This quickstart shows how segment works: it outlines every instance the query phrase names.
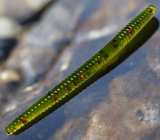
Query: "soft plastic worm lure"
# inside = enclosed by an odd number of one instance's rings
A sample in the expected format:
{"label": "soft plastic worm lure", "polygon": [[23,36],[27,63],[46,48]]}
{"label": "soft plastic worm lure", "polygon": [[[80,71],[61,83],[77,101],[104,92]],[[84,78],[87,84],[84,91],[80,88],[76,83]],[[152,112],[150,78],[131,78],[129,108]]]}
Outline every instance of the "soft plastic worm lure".
{"label": "soft plastic worm lure", "polygon": [[93,56],[85,63],[60,83],[35,103],[19,116],[14,120],[5,128],[5,132],[8,134],[12,134],[14,133],[26,124],[31,122],[33,120],[38,116],[44,112],[57,103],[61,100],[65,99],[69,94],[72,94],[75,89],[81,85],[82,85],[94,75],[99,71],[105,67],[110,65],[110,61],[114,58],[115,59],[122,51],[125,47],[139,32],[152,18],[153,17],[155,12],[156,12],[156,8],[153,6],[148,6],[147,8],[136,17],[117,34],[113,39],[98,52]]}

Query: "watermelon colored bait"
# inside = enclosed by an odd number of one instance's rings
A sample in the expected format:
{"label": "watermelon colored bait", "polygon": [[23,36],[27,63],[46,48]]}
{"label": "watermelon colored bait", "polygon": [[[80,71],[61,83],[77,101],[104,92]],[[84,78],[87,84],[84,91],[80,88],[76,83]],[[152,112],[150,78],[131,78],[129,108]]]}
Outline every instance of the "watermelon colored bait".
{"label": "watermelon colored bait", "polygon": [[35,103],[19,116],[14,120],[5,128],[5,132],[10,135],[14,133],[33,120],[41,114],[53,106],[61,100],[63,100],[69,95],[74,93],[73,91],[80,86],[84,84],[96,74],[96,73],[104,68],[109,67],[111,63],[110,63],[114,58],[118,59],[118,54],[122,53],[123,50],[130,41],[138,34],[153,17],[156,11],[155,7],[150,5],[121,30],[114,38],[99,51],[86,62],[70,75],[45,95]]}

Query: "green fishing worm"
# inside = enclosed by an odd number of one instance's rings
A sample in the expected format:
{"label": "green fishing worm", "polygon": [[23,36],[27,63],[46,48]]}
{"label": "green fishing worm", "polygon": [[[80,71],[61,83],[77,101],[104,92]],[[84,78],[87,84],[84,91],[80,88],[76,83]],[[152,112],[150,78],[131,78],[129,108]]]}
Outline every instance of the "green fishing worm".
{"label": "green fishing worm", "polygon": [[5,132],[10,135],[21,129],[24,126],[29,123],[41,114],[57,103],[61,100],[65,99],[69,94],[72,94],[75,89],[81,85],[85,84],[89,79],[99,71],[105,67],[109,66],[111,60],[116,58],[122,51],[126,46],[142,29],[152,18],[156,12],[156,8],[154,6],[150,5],[136,17],[117,34],[114,38],[99,51],[81,66],[75,71],[55,87],[51,90],[35,103],[19,116],[14,120],[5,128]]}

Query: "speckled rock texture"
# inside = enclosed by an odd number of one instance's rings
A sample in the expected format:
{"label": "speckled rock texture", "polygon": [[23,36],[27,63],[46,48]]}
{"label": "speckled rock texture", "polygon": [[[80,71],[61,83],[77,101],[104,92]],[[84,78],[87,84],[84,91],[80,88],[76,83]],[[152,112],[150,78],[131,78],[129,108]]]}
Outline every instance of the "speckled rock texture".
{"label": "speckled rock texture", "polygon": [[[10,68],[15,75],[11,79],[20,82],[22,76],[26,82],[28,77],[35,72],[37,76],[43,79],[36,83],[29,86],[24,85],[16,90],[0,104],[0,140],[25,140],[32,139],[36,140],[40,139],[51,140],[124,140],[160,140],[160,50],[160,28],[152,35],[150,39],[122,63],[110,72],[92,84],[68,102],[56,110],[34,125],[18,135],[7,135],[4,131],[5,126],[8,124],[26,109],[75,70],[99,50],[123,27],[140,12],[149,5],[154,5],[158,8],[155,17],[160,21],[160,3],[156,0],[148,1],[130,1],[124,0],[120,1],[112,0],[91,0],[78,2],[75,0],[60,0],[53,4],[44,14],[41,20],[36,23],[20,38],[20,42],[16,49],[11,54],[4,64],[6,69]],[[69,6],[71,12],[67,13],[65,5]],[[42,76],[36,72],[42,67]],[[59,40],[63,42],[62,45],[57,45]],[[21,71],[20,77],[15,73]],[[69,40],[69,44],[61,40]],[[31,69],[27,67],[32,65]],[[6,72],[1,70],[0,73]],[[60,15],[55,17],[52,15]],[[61,12],[66,14],[60,14]]]}

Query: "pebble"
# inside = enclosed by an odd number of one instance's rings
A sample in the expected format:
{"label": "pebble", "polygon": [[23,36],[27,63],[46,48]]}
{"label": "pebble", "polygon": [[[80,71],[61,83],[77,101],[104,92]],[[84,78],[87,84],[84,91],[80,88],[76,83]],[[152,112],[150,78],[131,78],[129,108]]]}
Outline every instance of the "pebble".
{"label": "pebble", "polygon": [[19,24],[13,19],[8,17],[0,17],[0,39],[13,38],[15,38],[18,34],[21,28]]}
{"label": "pebble", "polygon": [[20,75],[15,71],[13,70],[5,70],[1,72],[0,75],[0,83],[6,83],[4,84],[11,83],[19,83],[21,79]]}
{"label": "pebble", "polygon": [[2,59],[8,56],[8,55],[11,50],[16,44],[17,40],[17,36],[19,33],[21,29],[21,27],[14,19],[6,17],[0,17],[0,59]]}

